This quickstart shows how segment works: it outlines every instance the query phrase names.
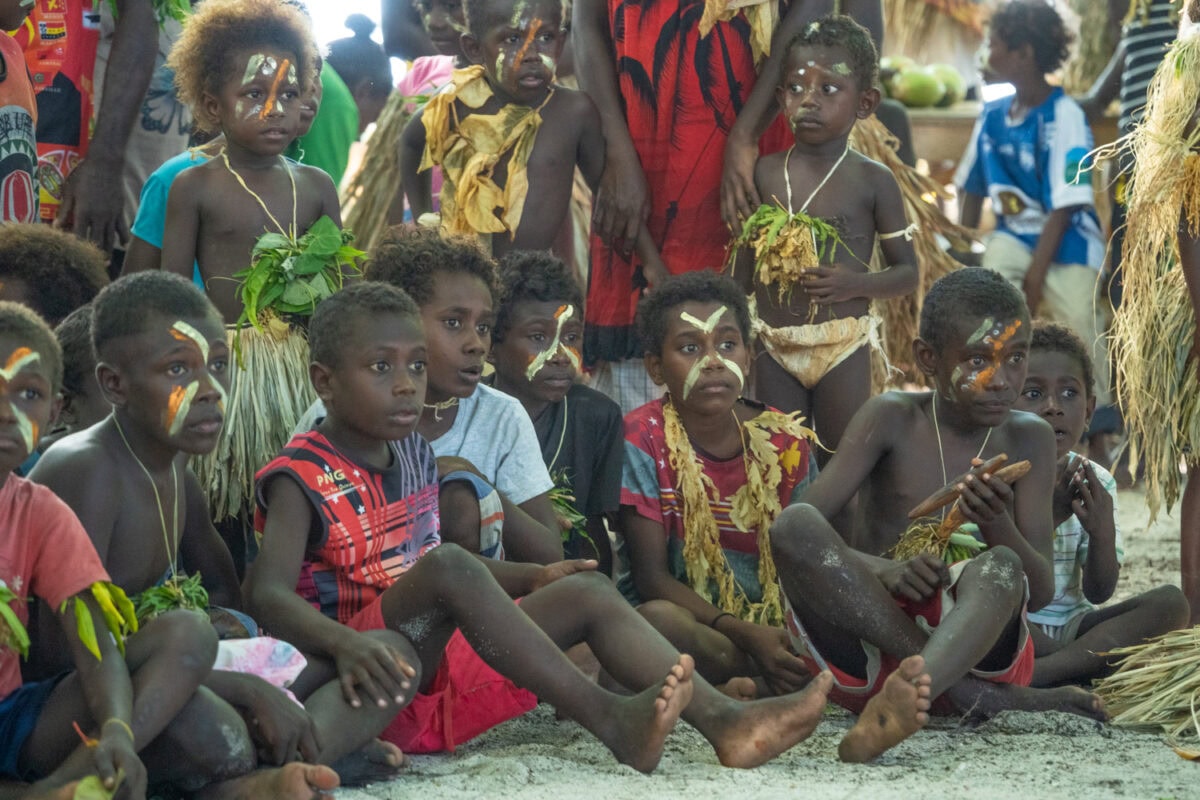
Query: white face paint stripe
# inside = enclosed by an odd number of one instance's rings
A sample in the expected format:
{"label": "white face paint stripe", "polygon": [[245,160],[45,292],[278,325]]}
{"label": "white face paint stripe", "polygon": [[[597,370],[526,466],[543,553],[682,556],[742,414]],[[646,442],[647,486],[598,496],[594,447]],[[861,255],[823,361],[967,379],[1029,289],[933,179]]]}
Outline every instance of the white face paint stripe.
{"label": "white face paint stripe", "polygon": [[975,344],[983,340],[995,326],[993,318],[987,317],[971,336],[967,340],[967,344]]}
{"label": "white face paint stripe", "polygon": [[0,369],[0,378],[3,378],[6,382],[11,380],[16,374],[31,364],[40,360],[40,355],[34,351],[27,348],[18,348],[10,357],[7,365]]}
{"label": "white face paint stripe", "polygon": [[727,310],[726,306],[722,305],[712,313],[706,321],[702,322],[696,317],[687,312],[681,312],[680,315],[681,320],[690,324],[699,329],[706,334],[711,334],[715,328],[721,317]]}
{"label": "white face paint stripe", "polygon": [[38,436],[37,426],[25,413],[14,404],[10,405],[26,448],[27,455],[33,453]]}
{"label": "white face paint stripe", "polygon": [[577,373],[580,369],[581,365],[577,355],[560,342],[565,323],[574,315],[574,306],[562,306],[556,315],[557,323],[555,335],[548,347],[537,354],[526,370],[526,376],[528,380],[532,381],[536,374],[542,370],[548,362],[552,358],[561,350],[565,353]]}
{"label": "white face paint stripe", "polygon": [[261,69],[266,58],[262,53],[251,55],[248,60],[246,69],[243,76],[243,85],[250,83]]}
{"label": "white face paint stripe", "polygon": [[179,433],[190,411],[191,404],[200,387],[199,381],[193,381],[186,388],[172,415],[172,411],[168,407],[168,433],[173,436]]}
{"label": "white face paint stripe", "polygon": [[194,342],[199,349],[206,364],[207,363],[209,354],[210,347],[206,338],[194,327],[184,321],[180,320],[175,322],[172,326],[173,335],[178,339],[182,336]]}

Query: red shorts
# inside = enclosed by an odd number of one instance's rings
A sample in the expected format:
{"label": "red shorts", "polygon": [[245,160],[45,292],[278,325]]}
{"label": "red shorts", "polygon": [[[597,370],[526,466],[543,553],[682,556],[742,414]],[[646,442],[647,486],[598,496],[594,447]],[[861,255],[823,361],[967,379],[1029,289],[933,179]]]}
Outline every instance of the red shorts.
{"label": "red shorts", "polygon": [[[537,705],[536,695],[520,688],[488,666],[457,629],[446,646],[441,663],[427,691],[419,694],[404,708],[379,737],[398,746],[403,753],[414,754],[452,751],[459,745],[474,738],[492,727],[528,712]],[[379,598],[346,622],[348,626],[359,631],[385,629]]]}
{"label": "red shorts", "polygon": [[[821,656],[785,598],[785,623],[793,647],[814,676],[826,668],[833,674],[834,685],[829,694],[830,700],[856,714],[861,713],[868,700],[880,691],[886,678],[897,668],[901,659],[882,652],[875,646],[865,641],[859,642],[867,658],[866,678],[856,677],[845,672]],[[955,602],[955,586],[968,562],[964,561],[951,566],[951,582],[941,593],[921,602],[896,597],[896,604],[927,633],[933,632],[944,616],[952,612]],[[1007,667],[999,671],[971,670],[969,674],[994,683],[1029,686],[1034,672],[1034,647],[1029,634],[1023,606],[1017,646],[1013,658]],[[944,695],[936,699],[931,710],[933,714],[952,715],[959,713]]]}

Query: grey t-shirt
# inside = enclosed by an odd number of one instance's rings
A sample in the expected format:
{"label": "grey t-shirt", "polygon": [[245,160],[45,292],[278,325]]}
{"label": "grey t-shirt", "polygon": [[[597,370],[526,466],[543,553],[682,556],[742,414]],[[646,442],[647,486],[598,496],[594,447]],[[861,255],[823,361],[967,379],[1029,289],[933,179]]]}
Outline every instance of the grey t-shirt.
{"label": "grey t-shirt", "polygon": [[[454,424],[445,434],[429,443],[437,456],[457,456],[469,462],[504,495],[513,503],[520,504],[549,491],[553,487],[532,422],[517,399],[484,385],[479,385],[471,396],[460,400]],[[309,409],[296,427],[296,432],[311,430],[325,417],[325,408],[319,399]]]}

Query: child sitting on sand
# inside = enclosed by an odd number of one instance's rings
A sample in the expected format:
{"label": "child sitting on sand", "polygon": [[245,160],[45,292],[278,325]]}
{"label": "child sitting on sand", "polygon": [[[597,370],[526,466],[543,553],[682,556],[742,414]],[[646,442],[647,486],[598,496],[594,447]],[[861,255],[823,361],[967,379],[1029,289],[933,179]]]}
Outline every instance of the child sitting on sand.
{"label": "child sitting on sand", "polygon": [[580,372],[583,323],[583,296],[567,265],[547,252],[513,251],[500,260],[501,297],[492,337],[491,359],[496,368],[494,387],[518,399],[532,420],[544,461],[558,491],[571,497],[564,501],[573,515],[583,519],[566,520],[563,547],[567,558],[596,558],[602,571],[611,575],[612,558],[605,518],[614,518],[619,508],[622,453],[622,419],[619,407],[607,397],[577,381]]}
{"label": "child sitting on sand", "polygon": [[[225,629],[237,625],[224,610],[242,606],[232,558],[210,521],[201,487],[186,463],[191,456],[212,451],[222,430],[230,354],[219,313],[198,288],[176,276],[156,271],[123,278],[100,294],[95,302],[93,334],[99,365],[95,373],[114,412],[100,424],[59,441],[43,457],[31,478],[57,493],[78,515],[113,580],[133,598],[140,617],[169,605],[160,586],[182,592],[183,607],[206,609]],[[303,659],[283,657],[286,648],[259,642],[222,643],[223,655],[238,665],[237,671],[216,668],[205,684],[222,700],[212,700],[211,725],[250,743],[270,765],[286,764],[297,750],[307,761],[334,766],[345,785],[392,775],[403,759],[400,753],[374,739],[396,712],[352,709],[342,702],[340,691],[321,691],[323,672],[316,666],[302,673]],[[184,569],[201,577],[208,597],[188,590]],[[280,690],[286,683],[307,706],[299,707]],[[197,733],[197,747],[212,746],[219,737]],[[62,666],[42,659],[42,668],[54,675]],[[246,726],[241,717],[258,721]]]}
{"label": "child sitting on sand", "polygon": [[[417,431],[424,397],[428,349],[418,306],[397,287],[365,281],[341,291],[319,305],[310,326],[313,382],[328,412],[316,430],[298,435],[260,475],[259,494],[260,553],[244,586],[250,608],[264,625],[336,672],[349,699],[386,704],[408,679],[422,692],[391,727],[388,736],[408,753],[447,750],[545,699],[597,736],[621,762],[648,773],[659,763],[665,737],[680,716],[697,726],[725,765],[747,767],[763,763],[810,734],[820,717],[829,678],[823,675],[803,694],[743,704],[721,694],[694,672],[692,658],[678,653],[629,607],[606,579],[593,573],[594,562],[561,562],[547,567],[483,559],[439,539],[437,471],[433,450]],[[611,675],[635,694],[626,698],[603,690],[575,668],[560,650],[585,640]]]}
{"label": "child sitting on sand", "polygon": [[[913,357],[934,388],[926,393],[889,392],[871,399],[852,420],[839,450],[795,504],[781,514],[771,531],[772,548],[788,606],[787,623],[794,646],[811,668],[835,671],[834,700],[861,715],[838,749],[843,761],[869,761],[925,725],[932,700],[938,712],[986,717],[1005,709],[1060,710],[1103,719],[1098,699],[1076,687],[1029,689],[1035,658],[1023,612],[1045,606],[1053,598],[1051,494],[1055,457],[1053,433],[1044,420],[1011,410],[1025,378],[1031,320],[1020,293],[994,271],[972,267],[939,278],[925,298]],[[948,483],[960,493],[959,508],[990,548],[977,556],[948,568],[938,556],[924,554],[900,563],[884,557],[910,524],[907,511]],[[1029,473],[1011,485],[978,467],[980,460],[999,453],[1032,464]],[[859,525],[847,544],[829,522],[857,492]]]}
{"label": "child sitting on sand", "polygon": [[[481,503],[458,503],[443,495],[443,535],[475,553],[527,562],[548,563],[562,559],[560,527],[549,496],[554,485],[544,464],[532,422],[518,400],[481,383],[495,316],[493,298],[499,294],[495,264],[474,240],[459,236],[442,236],[430,229],[395,229],[371,253],[365,277],[392,284],[408,293],[419,304],[428,347],[428,385],[418,430],[441,460],[444,491],[472,489]],[[326,412],[318,400],[296,429],[309,431]],[[490,499],[492,489],[472,477],[473,472],[495,488],[510,507],[506,512]]]}
{"label": "child sitting on sand", "polygon": [[1178,587],[1165,586],[1098,610],[1095,605],[1109,600],[1116,586],[1124,553],[1116,520],[1116,483],[1104,468],[1071,451],[1086,431],[1095,407],[1092,364],[1086,345],[1067,327],[1038,321],[1034,326],[1026,379],[1015,408],[1042,416],[1055,430],[1057,454],[1054,488],[1054,597],[1048,605],[1028,614],[1036,657],[1032,686],[1050,686],[1066,683],[1087,683],[1112,671],[1109,660],[1100,654],[1186,626],[1190,607]]}
{"label": "child sitting on sand", "polygon": [[[5,520],[0,537],[0,581],[6,613],[0,619],[0,782],[44,780],[35,787],[0,785],[0,797],[70,797],[60,786],[96,774],[107,789],[116,789],[118,771],[124,773],[124,797],[145,798],[147,780],[170,783],[201,798],[312,797],[309,779],[328,789],[337,784],[336,775],[302,765],[250,775],[254,765],[251,743],[225,739],[219,729],[206,727],[211,696],[195,691],[210,671],[216,651],[216,635],[203,617],[181,611],[164,614],[126,639],[123,634],[138,627],[116,619],[109,576],[74,513],[48,489],[9,473],[35,448],[40,433],[51,421],[62,370],[60,350],[49,327],[26,308],[0,302],[0,353],[5,365],[0,386],[0,464],[4,477],[0,505]],[[28,642],[21,637],[33,597],[41,598],[60,625],[75,671],[23,684],[18,661]],[[75,616],[88,614],[98,635],[83,637]],[[283,791],[283,784],[297,780],[307,792]]]}
{"label": "child sitting on sand", "polygon": [[336,189],[326,172],[290,162],[281,155],[298,133],[301,96],[310,91],[316,76],[317,54],[309,21],[297,6],[275,0],[206,0],[189,19],[167,62],[175,70],[180,99],[191,107],[197,126],[204,132],[224,134],[224,145],[219,155],[178,175],[171,187],[163,237],[162,268],[190,279],[196,261],[207,291],[228,324],[236,321],[243,311],[232,275],[248,266],[255,243],[266,231],[297,239],[319,218],[325,215],[341,225]]}
{"label": "child sitting on sand", "polygon": [[[645,601],[638,609],[675,645],[695,656],[699,672],[715,683],[725,683],[736,677],[760,677],[775,694],[795,691],[810,679],[805,666],[789,649],[775,568],[768,545],[768,530],[776,516],[811,479],[809,432],[798,418],[741,398],[749,368],[750,314],[744,294],[731,279],[702,270],[668,279],[640,302],[637,318],[647,371],[656,384],[667,388],[667,395],[625,416],[625,456],[621,492],[621,523],[630,571],[620,578],[619,585],[630,600]],[[739,690],[753,694],[754,686],[745,685]]]}
{"label": "child sitting on sand", "polygon": [[[769,358],[759,360],[756,372],[757,398],[784,411],[800,410],[809,418],[829,453],[836,450],[849,420],[871,394],[870,346],[878,348],[880,319],[870,313],[870,300],[908,295],[917,287],[916,261],[898,184],[889,169],[849,148],[848,139],[856,121],[871,116],[881,98],[876,85],[878,57],[869,32],[849,17],[836,15],[813,22],[787,44],[776,96],[794,134],[793,147],[758,160],[755,172],[758,194],[771,200],[746,221],[738,243],[753,245],[753,267],[749,253],[735,266],[747,291],[753,292],[757,306],[756,334]],[[868,269],[877,238],[887,267],[875,273]]]}

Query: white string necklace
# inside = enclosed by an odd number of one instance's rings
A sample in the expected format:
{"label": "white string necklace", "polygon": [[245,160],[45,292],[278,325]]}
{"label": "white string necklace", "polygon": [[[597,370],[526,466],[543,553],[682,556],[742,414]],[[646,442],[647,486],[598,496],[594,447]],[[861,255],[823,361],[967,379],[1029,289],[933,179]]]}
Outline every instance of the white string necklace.
{"label": "white string necklace", "polygon": [[[944,453],[937,413],[937,393],[935,390],[932,396],[932,414],[936,440],[937,442],[943,480],[943,486],[948,485],[948,477],[944,455]],[[994,429],[989,427],[981,445],[973,461],[981,458],[983,452],[990,438],[991,433]],[[943,506],[941,511],[943,520],[945,517],[947,506]]]}
{"label": "white string necklace", "polygon": [[161,498],[156,484],[151,473],[130,445],[119,421],[114,413],[113,421],[121,438],[130,454],[142,469],[150,483],[153,490],[160,519],[166,552],[170,568],[170,578],[175,580],[177,573],[176,553],[172,553],[171,541],[176,538],[178,531],[178,482],[177,467],[173,458],[171,466],[173,485],[172,505],[173,509],[173,520],[171,530],[168,534]]}
{"label": "white string necklace", "polygon": [[[843,152],[835,162],[825,176],[808,197],[801,208],[799,213],[807,213],[808,206],[819,192],[831,178],[846,157],[849,149],[847,145]],[[794,214],[792,203],[792,191],[790,177],[790,159],[795,147],[794,143],[789,149],[785,157],[785,165],[784,175],[787,198],[787,208],[789,215]]]}

